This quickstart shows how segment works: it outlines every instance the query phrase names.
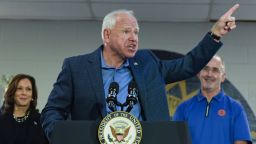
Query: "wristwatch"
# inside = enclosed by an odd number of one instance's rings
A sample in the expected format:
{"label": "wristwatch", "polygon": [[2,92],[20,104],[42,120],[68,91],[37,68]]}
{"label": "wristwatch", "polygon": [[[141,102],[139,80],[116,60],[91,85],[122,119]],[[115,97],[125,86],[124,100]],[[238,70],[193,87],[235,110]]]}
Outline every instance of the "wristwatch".
{"label": "wristwatch", "polygon": [[212,32],[211,31],[207,33],[215,40],[218,41],[220,41],[221,37],[216,35]]}

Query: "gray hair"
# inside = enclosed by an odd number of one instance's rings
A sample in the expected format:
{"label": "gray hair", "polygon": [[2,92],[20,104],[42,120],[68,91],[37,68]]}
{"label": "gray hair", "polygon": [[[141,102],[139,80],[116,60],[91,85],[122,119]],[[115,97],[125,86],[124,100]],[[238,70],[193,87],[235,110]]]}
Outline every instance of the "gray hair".
{"label": "gray hair", "polygon": [[225,72],[225,65],[224,61],[221,56],[220,56],[216,54],[212,57],[218,59],[219,59],[221,63],[221,68],[223,72],[224,74]]}
{"label": "gray hair", "polygon": [[101,34],[103,42],[104,40],[104,30],[107,29],[111,29],[115,26],[116,22],[116,19],[117,15],[122,13],[125,14],[135,17],[134,14],[135,13],[131,10],[121,9],[120,10],[116,10],[109,13],[104,17],[102,25],[102,29]]}

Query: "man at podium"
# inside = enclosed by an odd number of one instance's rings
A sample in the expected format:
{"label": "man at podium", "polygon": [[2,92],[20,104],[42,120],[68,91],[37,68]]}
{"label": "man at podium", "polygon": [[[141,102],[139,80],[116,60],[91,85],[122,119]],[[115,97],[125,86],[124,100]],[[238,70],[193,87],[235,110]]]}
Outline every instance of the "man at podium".
{"label": "man at podium", "polygon": [[[88,54],[66,58],[63,63],[62,69],[50,94],[46,105],[42,112],[42,125],[49,139],[56,121],[65,120],[69,117],[73,120],[100,120],[112,111],[119,110],[128,111],[137,118],[142,121],[170,121],[169,113],[166,98],[165,86],[166,84],[182,80],[193,76],[199,72],[219,49],[223,43],[219,39],[236,27],[235,18],[230,15],[239,7],[235,5],[215,23],[211,29],[198,44],[198,45],[182,58],[174,60],[168,60],[164,61],[160,60],[149,50],[138,50],[139,35],[139,25],[132,11],[126,10],[116,10],[106,15],[103,21],[102,28],[102,36],[103,44],[95,51]],[[129,89],[129,84],[135,82],[135,88]]]}

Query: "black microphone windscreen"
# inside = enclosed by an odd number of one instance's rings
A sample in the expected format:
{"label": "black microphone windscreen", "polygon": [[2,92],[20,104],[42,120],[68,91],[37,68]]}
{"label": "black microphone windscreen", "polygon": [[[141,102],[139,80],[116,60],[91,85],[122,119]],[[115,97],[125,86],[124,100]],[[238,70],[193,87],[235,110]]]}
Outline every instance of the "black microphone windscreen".
{"label": "black microphone windscreen", "polygon": [[116,82],[112,82],[109,87],[109,91],[111,91],[115,89],[117,94],[119,91],[119,84]]}
{"label": "black microphone windscreen", "polygon": [[137,90],[137,86],[135,82],[136,81],[131,81],[128,86],[128,92],[131,88],[132,89],[136,88]]}

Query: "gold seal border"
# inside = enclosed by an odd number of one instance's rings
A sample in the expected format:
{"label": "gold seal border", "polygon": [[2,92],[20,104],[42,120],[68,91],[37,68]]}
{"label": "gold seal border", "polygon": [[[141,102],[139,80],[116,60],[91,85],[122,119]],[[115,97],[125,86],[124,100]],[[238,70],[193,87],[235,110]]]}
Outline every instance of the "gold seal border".
{"label": "gold seal border", "polygon": [[118,117],[122,118],[126,118],[127,120],[131,121],[136,130],[136,132],[135,139],[133,143],[135,144],[139,144],[142,138],[142,127],[139,120],[135,117],[129,113],[128,112],[120,111],[116,111],[114,112],[113,112],[109,114],[105,117],[103,119],[100,124],[98,128],[98,138],[100,143],[102,144],[106,144],[106,141],[104,137],[104,131],[105,127],[109,121],[110,122],[113,118],[118,118]]}

